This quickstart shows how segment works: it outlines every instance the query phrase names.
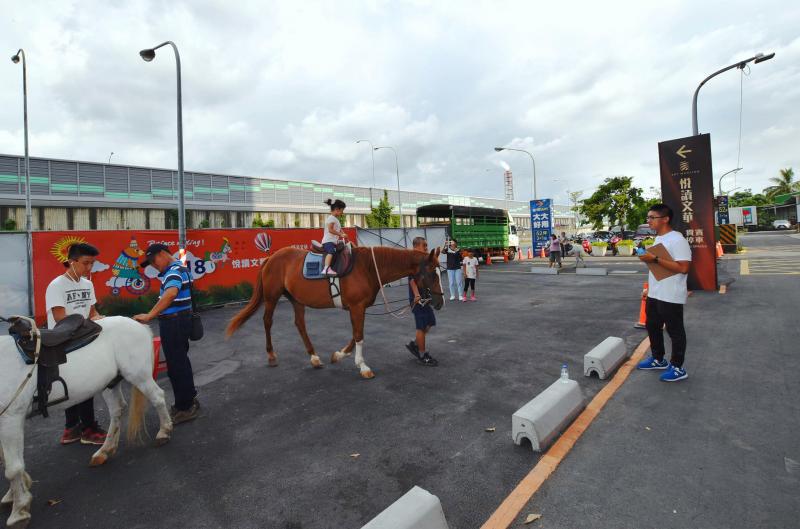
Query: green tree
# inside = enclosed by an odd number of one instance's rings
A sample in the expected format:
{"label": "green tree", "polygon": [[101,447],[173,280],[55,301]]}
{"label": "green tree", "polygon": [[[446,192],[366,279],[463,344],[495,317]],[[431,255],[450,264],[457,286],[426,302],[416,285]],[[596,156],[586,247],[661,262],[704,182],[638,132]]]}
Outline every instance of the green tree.
{"label": "green tree", "polygon": [[775,196],[800,191],[800,181],[794,181],[794,174],[793,169],[790,167],[779,170],[780,176],[770,178],[770,182],[775,184],[764,189],[764,192],[771,201]]}
{"label": "green tree", "polygon": [[642,195],[642,189],[633,186],[633,177],[618,176],[618,177],[607,178],[589,198],[585,199],[579,209],[580,214],[587,218],[592,224],[595,229],[600,229],[607,218],[610,226],[619,226],[633,225],[638,219],[631,216],[635,208],[641,208],[644,202]]}
{"label": "green tree", "polygon": [[3,224],[3,230],[11,231],[15,231],[17,229],[17,225],[16,220],[11,218],[7,218]]}
{"label": "green tree", "polygon": [[270,228],[274,227],[275,224],[273,219],[271,219],[264,221],[262,217],[260,212],[257,212],[252,222],[252,227]]}
{"label": "green tree", "polygon": [[739,191],[729,196],[729,207],[757,206],[770,204],[772,202],[763,194],[753,194],[751,189],[746,189],[743,191]]}
{"label": "green tree", "polygon": [[400,226],[400,216],[392,214],[392,207],[389,202],[387,190],[384,190],[383,198],[381,199],[376,207],[371,208],[371,213],[366,216],[366,220],[368,228],[377,228],[390,227],[395,228]]}
{"label": "green tree", "polygon": [[201,228],[209,228],[210,224],[209,219],[206,218],[201,221],[198,227]]}

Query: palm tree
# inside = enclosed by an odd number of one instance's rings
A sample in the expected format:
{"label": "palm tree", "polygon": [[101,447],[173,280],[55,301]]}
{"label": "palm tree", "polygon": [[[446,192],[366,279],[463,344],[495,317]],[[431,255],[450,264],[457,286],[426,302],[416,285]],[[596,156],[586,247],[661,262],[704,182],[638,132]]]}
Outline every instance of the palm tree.
{"label": "palm tree", "polygon": [[770,182],[774,183],[775,185],[767,187],[764,191],[771,200],[778,195],[787,194],[800,191],[800,181],[794,181],[794,170],[790,167],[785,169],[780,169],[780,176],[770,178]]}

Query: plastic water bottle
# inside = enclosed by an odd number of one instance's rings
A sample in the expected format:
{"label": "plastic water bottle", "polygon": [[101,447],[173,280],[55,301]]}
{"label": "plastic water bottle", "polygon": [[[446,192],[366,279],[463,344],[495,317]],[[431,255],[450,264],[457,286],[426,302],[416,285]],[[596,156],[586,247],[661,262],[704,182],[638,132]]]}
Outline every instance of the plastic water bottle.
{"label": "plastic water bottle", "polygon": [[568,383],[569,381],[568,367],[566,363],[565,363],[561,365],[561,370],[560,381],[563,383]]}

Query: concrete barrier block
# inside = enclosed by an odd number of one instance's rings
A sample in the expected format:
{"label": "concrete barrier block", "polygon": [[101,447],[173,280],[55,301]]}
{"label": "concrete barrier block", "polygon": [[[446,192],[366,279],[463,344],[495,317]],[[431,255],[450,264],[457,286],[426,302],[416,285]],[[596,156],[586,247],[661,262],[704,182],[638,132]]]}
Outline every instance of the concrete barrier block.
{"label": "concrete barrier block", "polygon": [[449,529],[438,497],[415,485],[413,488],[365,525],[361,529]]}
{"label": "concrete barrier block", "polygon": [[585,267],[576,269],[576,274],[581,275],[589,275],[604,276],[608,275],[608,268],[591,268]]}
{"label": "concrete barrier block", "polygon": [[618,337],[608,337],[584,356],[584,373],[587,377],[592,375],[592,373],[596,373],[600,379],[605,379],[624,361],[627,356],[626,348],[623,340]]}
{"label": "concrete barrier block", "polygon": [[531,268],[531,273],[536,274],[554,275],[558,275],[560,269],[545,267],[535,266]]}
{"label": "concrete barrier block", "polygon": [[584,399],[577,382],[573,380],[563,382],[559,379],[512,415],[512,438],[515,444],[520,445],[523,438],[527,438],[531,442],[533,451],[542,451],[565,429],[584,407]]}

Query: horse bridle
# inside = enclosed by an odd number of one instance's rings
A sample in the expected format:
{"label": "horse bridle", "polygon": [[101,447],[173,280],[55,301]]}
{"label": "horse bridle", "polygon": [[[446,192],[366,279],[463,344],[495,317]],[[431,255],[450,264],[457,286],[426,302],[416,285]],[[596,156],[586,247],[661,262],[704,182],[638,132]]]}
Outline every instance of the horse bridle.
{"label": "horse bridle", "polygon": [[13,316],[7,319],[0,316],[0,321],[11,323],[15,320],[20,319],[25,320],[31,325],[30,335],[31,339],[35,339],[36,345],[35,347],[33,363],[28,373],[7,405],[0,412],[0,417],[6,412],[22,392],[27,383],[31,378],[38,364],[39,354],[41,346],[41,334],[34,320],[24,316]]}

